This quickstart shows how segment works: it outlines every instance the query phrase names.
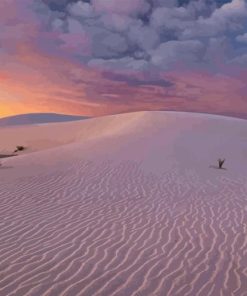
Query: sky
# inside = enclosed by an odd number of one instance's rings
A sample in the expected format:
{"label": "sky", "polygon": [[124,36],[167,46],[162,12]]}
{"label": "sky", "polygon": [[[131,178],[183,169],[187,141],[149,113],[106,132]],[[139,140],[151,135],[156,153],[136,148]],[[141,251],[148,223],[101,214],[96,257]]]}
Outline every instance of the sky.
{"label": "sky", "polygon": [[96,116],[126,112],[148,110],[168,110],[213,113],[247,118],[247,5],[246,0],[88,0],[0,0],[0,117],[23,113],[42,112],[50,112]]}

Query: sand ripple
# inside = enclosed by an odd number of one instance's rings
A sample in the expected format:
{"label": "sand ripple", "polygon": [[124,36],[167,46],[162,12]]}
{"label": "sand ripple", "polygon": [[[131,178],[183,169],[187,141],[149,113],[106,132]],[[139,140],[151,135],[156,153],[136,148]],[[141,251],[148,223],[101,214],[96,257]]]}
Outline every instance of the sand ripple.
{"label": "sand ripple", "polygon": [[185,296],[234,295],[247,296],[247,182],[244,178],[233,180],[222,177],[202,184],[196,177],[195,172],[189,171],[182,176],[175,169],[167,174],[160,176],[144,173],[141,169],[141,164],[130,162],[114,165],[109,162],[102,163],[84,162],[71,163],[65,170],[42,173],[35,177],[19,178],[10,183],[6,180],[0,183],[1,202],[0,207],[0,295],[16,296],[87,295],[111,296],[178,295]]}

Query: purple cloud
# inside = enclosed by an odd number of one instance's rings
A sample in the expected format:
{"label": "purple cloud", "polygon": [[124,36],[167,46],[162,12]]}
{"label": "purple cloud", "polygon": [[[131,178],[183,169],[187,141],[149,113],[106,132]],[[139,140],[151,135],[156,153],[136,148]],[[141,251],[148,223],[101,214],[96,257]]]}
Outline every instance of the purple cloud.
{"label": "purple cloud", "polygon": [[[244,0],[233,0],[220,6],[213,0],[209,3],[204,0],[196,1],[192,0],[182,4],[178,1],[169,1],[153,0],[152,5],[146,0],[111,0],[73,1],[65,0],[61,2],[53,0],[45,0],[50,15],[43,23],[48,22],[42,29],[49,34],[56,33],[58,38],[54,42],[56,49],[61,55],[63,51],[66,55],[70,53],[72,58],[76,58],[83,64],[115,69],[123,67],[131,70],[151,68],[163,69],[170,69],[181,62],[184,66],[197,64],[198,67],[207,67],[215,62],[215,57],[220,49],[224,52],[226,44],[229,49],[235,40],[240,41],[246,27],[247,6]],[[239,56],[239,51],[233,49],[232,53],[227,57],[233,61]],[[218,42],[216,47],[212,45],[212,38],[225,39],[224,43]]]}
{"label": "purple cloud", "polygon": [[141,15],[148,11],[148,10],[150,6],[146,0],[96,0],[92,0],[92,5],[96,12],[106,13],[110,14],[112,13],[137,16],[135,15]]}
{"label": "purple cloud", "polygon": [[123,82],[129,85],[130,86],[157,86],[166,88],[174,85],[174,83],[164,79],[162,79],[156,75],[156,77],[150,77],[150,74],[142,75],[144,77],[136,77],[132,75],[125,75],[117,73],[107,72],[103,72],[103,74],[104,78],[109,79],[114,81]]}

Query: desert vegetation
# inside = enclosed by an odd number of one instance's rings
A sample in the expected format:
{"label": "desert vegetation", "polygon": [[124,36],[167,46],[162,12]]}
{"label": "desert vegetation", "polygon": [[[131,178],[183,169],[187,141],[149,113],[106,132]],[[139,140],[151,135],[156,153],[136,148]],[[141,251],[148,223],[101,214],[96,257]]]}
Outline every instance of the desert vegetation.
{"label": "desert vegetation", "polygon": [[25,151],[25,147],[23,146],[16,146],[16,150],[15,148],[14,153],[23,151],[24,149]]}
{"label": "desert vegetation", "polygon": [[2,158],[6,158],[16,156],[18,155],[15,153],[20,152],[21,152],[25,150],[26,148],[26,147],[19,145],[15,147],[17,148],[12,152],[8,152],[2,153],[0,151],[0,159]]}
{"label": "desert vegetation", "polygon": [[223,167],[223,165],[225,161],[225,159],[220,159],[219,157],[218,162],[219,169],[222,169]]}

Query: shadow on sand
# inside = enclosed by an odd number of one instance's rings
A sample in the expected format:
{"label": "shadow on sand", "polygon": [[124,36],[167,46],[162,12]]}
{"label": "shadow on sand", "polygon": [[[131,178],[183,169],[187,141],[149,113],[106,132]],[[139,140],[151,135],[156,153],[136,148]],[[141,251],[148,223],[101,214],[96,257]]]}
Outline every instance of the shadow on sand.
{"label": "shadow on sand", "polygon": [[209,168],[212,168],[220,170],[228,170],[225,168],[224,167],[220,168],[218,166],[214,165],[210,165]]}
{"label": "shadow on sand", "polygon": [[0,154],[0,159],[5,158],[17,156],[16,154]]}

